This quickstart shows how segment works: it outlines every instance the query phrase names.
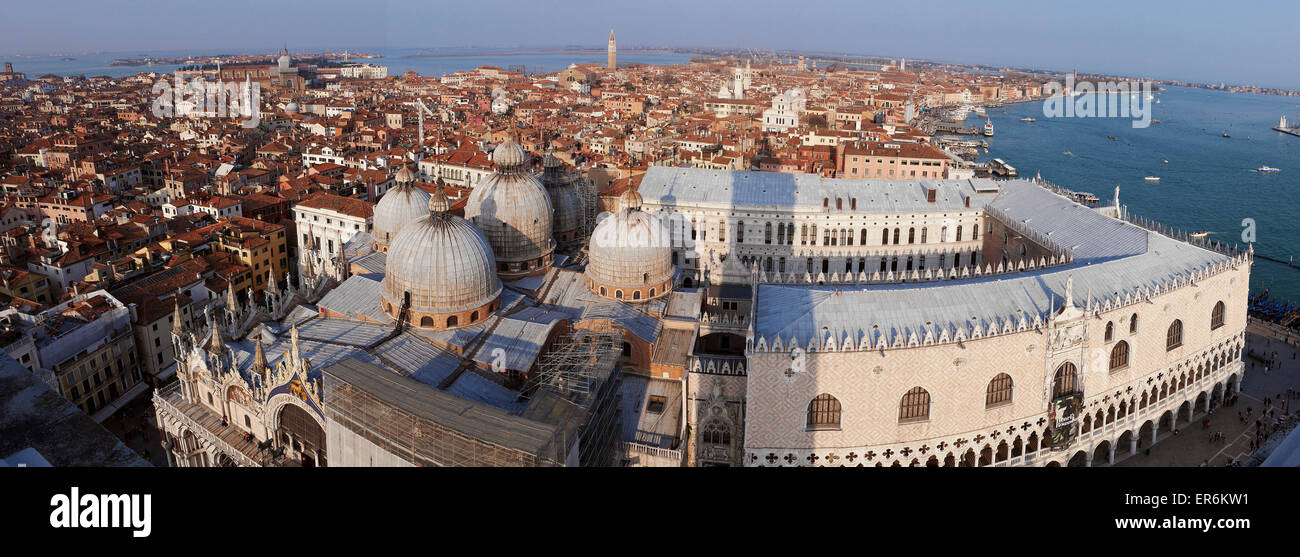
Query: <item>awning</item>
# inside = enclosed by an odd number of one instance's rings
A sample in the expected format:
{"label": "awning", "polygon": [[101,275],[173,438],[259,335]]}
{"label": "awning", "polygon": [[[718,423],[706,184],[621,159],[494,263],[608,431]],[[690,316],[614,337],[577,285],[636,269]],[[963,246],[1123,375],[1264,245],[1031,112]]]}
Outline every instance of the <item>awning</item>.
{"label": "awning", "polygon": [[127,404],[131,402],[150,387],[149,383],[140,382],[121,396],[95,413],[92,417],[97,423],[101,423],[114,413]]}

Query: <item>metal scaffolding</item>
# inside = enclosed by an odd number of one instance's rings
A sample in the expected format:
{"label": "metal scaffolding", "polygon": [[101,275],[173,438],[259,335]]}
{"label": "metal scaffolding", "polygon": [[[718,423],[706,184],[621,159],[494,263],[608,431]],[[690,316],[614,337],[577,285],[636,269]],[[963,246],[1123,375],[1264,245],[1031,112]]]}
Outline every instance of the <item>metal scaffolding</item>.
{"label": "metal scaffolding", "polygon": [[[580,329],[559,338],[550,351],[538,359],[537,396],[557,395],[583,411],[576,417],[581,423],[578,432],[578,466],[613,466],[619,454],[621,379],[618,366],[623,344],[623,332],[609,312],[608,325],[597,330]],[[601,316],[601,310],[616,311],[615,304],[603,304],[591,310]],[[569,449],[573,439],[557,439],[556,445]]]}
{"label": "metal scaffolding", "polygon": [[559,338],[550,351],[538,358],[538,382],[540,386],[549,387],[573,403],[583,405],[603,380],[609,376],[622,352],[622,330],[612,326],[609,330],[577,330]]}

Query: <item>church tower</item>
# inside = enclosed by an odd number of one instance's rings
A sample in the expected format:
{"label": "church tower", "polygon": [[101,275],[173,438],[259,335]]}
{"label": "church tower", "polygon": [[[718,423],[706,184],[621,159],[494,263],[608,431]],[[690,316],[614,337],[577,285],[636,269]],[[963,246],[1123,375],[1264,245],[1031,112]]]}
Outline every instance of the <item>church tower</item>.
{"label": "church tower", "polygon": [[607,68],[611,70],[616,69],[616,49],[615,36],[613,30],[611,29],[608,43],[607,56]]}

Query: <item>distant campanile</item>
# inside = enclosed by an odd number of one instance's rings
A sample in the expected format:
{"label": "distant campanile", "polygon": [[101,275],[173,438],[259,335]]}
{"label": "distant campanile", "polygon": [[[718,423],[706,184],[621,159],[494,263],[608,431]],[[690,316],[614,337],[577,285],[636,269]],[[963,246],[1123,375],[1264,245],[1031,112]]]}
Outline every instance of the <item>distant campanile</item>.
{"label": "distant campanile", "polygon": [[614,31],[611,28],[608,45],[607,56],[607,68],[612,70],[616,68],[616,48]]}

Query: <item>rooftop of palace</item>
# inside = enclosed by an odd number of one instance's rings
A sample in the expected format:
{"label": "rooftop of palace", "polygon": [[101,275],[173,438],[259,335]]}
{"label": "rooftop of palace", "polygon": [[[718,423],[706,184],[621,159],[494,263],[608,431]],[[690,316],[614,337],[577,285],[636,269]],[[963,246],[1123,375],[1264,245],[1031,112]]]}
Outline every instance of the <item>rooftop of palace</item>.
{"label": "rooftop of palace", "polygon": [[[962,180],[872,180],[822,177],[816,174],[795,174],[755,171],[734,171],[693,168],[651,166],[642,179],[638,191],[647,204],[665,207],[684,205],[706,205],[784,210],[813,208],[820,212],[827,209],[837,212],[896,214],[912,212],[936,212],[981,209],[998,195],[1000,189],[999,182],[982,178]],[[935,201],[929,203],[926,191],[931,188],[937,189]],[[835,210],[836,199],[843,200],[843,210]]]}
{"label": "rooftop of palace", "polygon": [[1075,305],[1087,311],[1107,310],[1138,302],[1247,262],[1250,254],[1227,255],[1165,236],[1084,206],[1028,181],[1003,182],[1001,192],[986,205],[989,211],[1013,226],[1024,226],[1071,250],[1073,257],[1067,264],[986,277],[864,286],[852,283],[813,285],[762,284],[758,287],[754,323],[755,343],[762,349],[789,349],[792,340],[805,348],[812,342],[822,348],[828,339],[842,351],[849,342],[854,349],[892,347],[948,342],[1038,328],[1065,302],[1067,283]]}

